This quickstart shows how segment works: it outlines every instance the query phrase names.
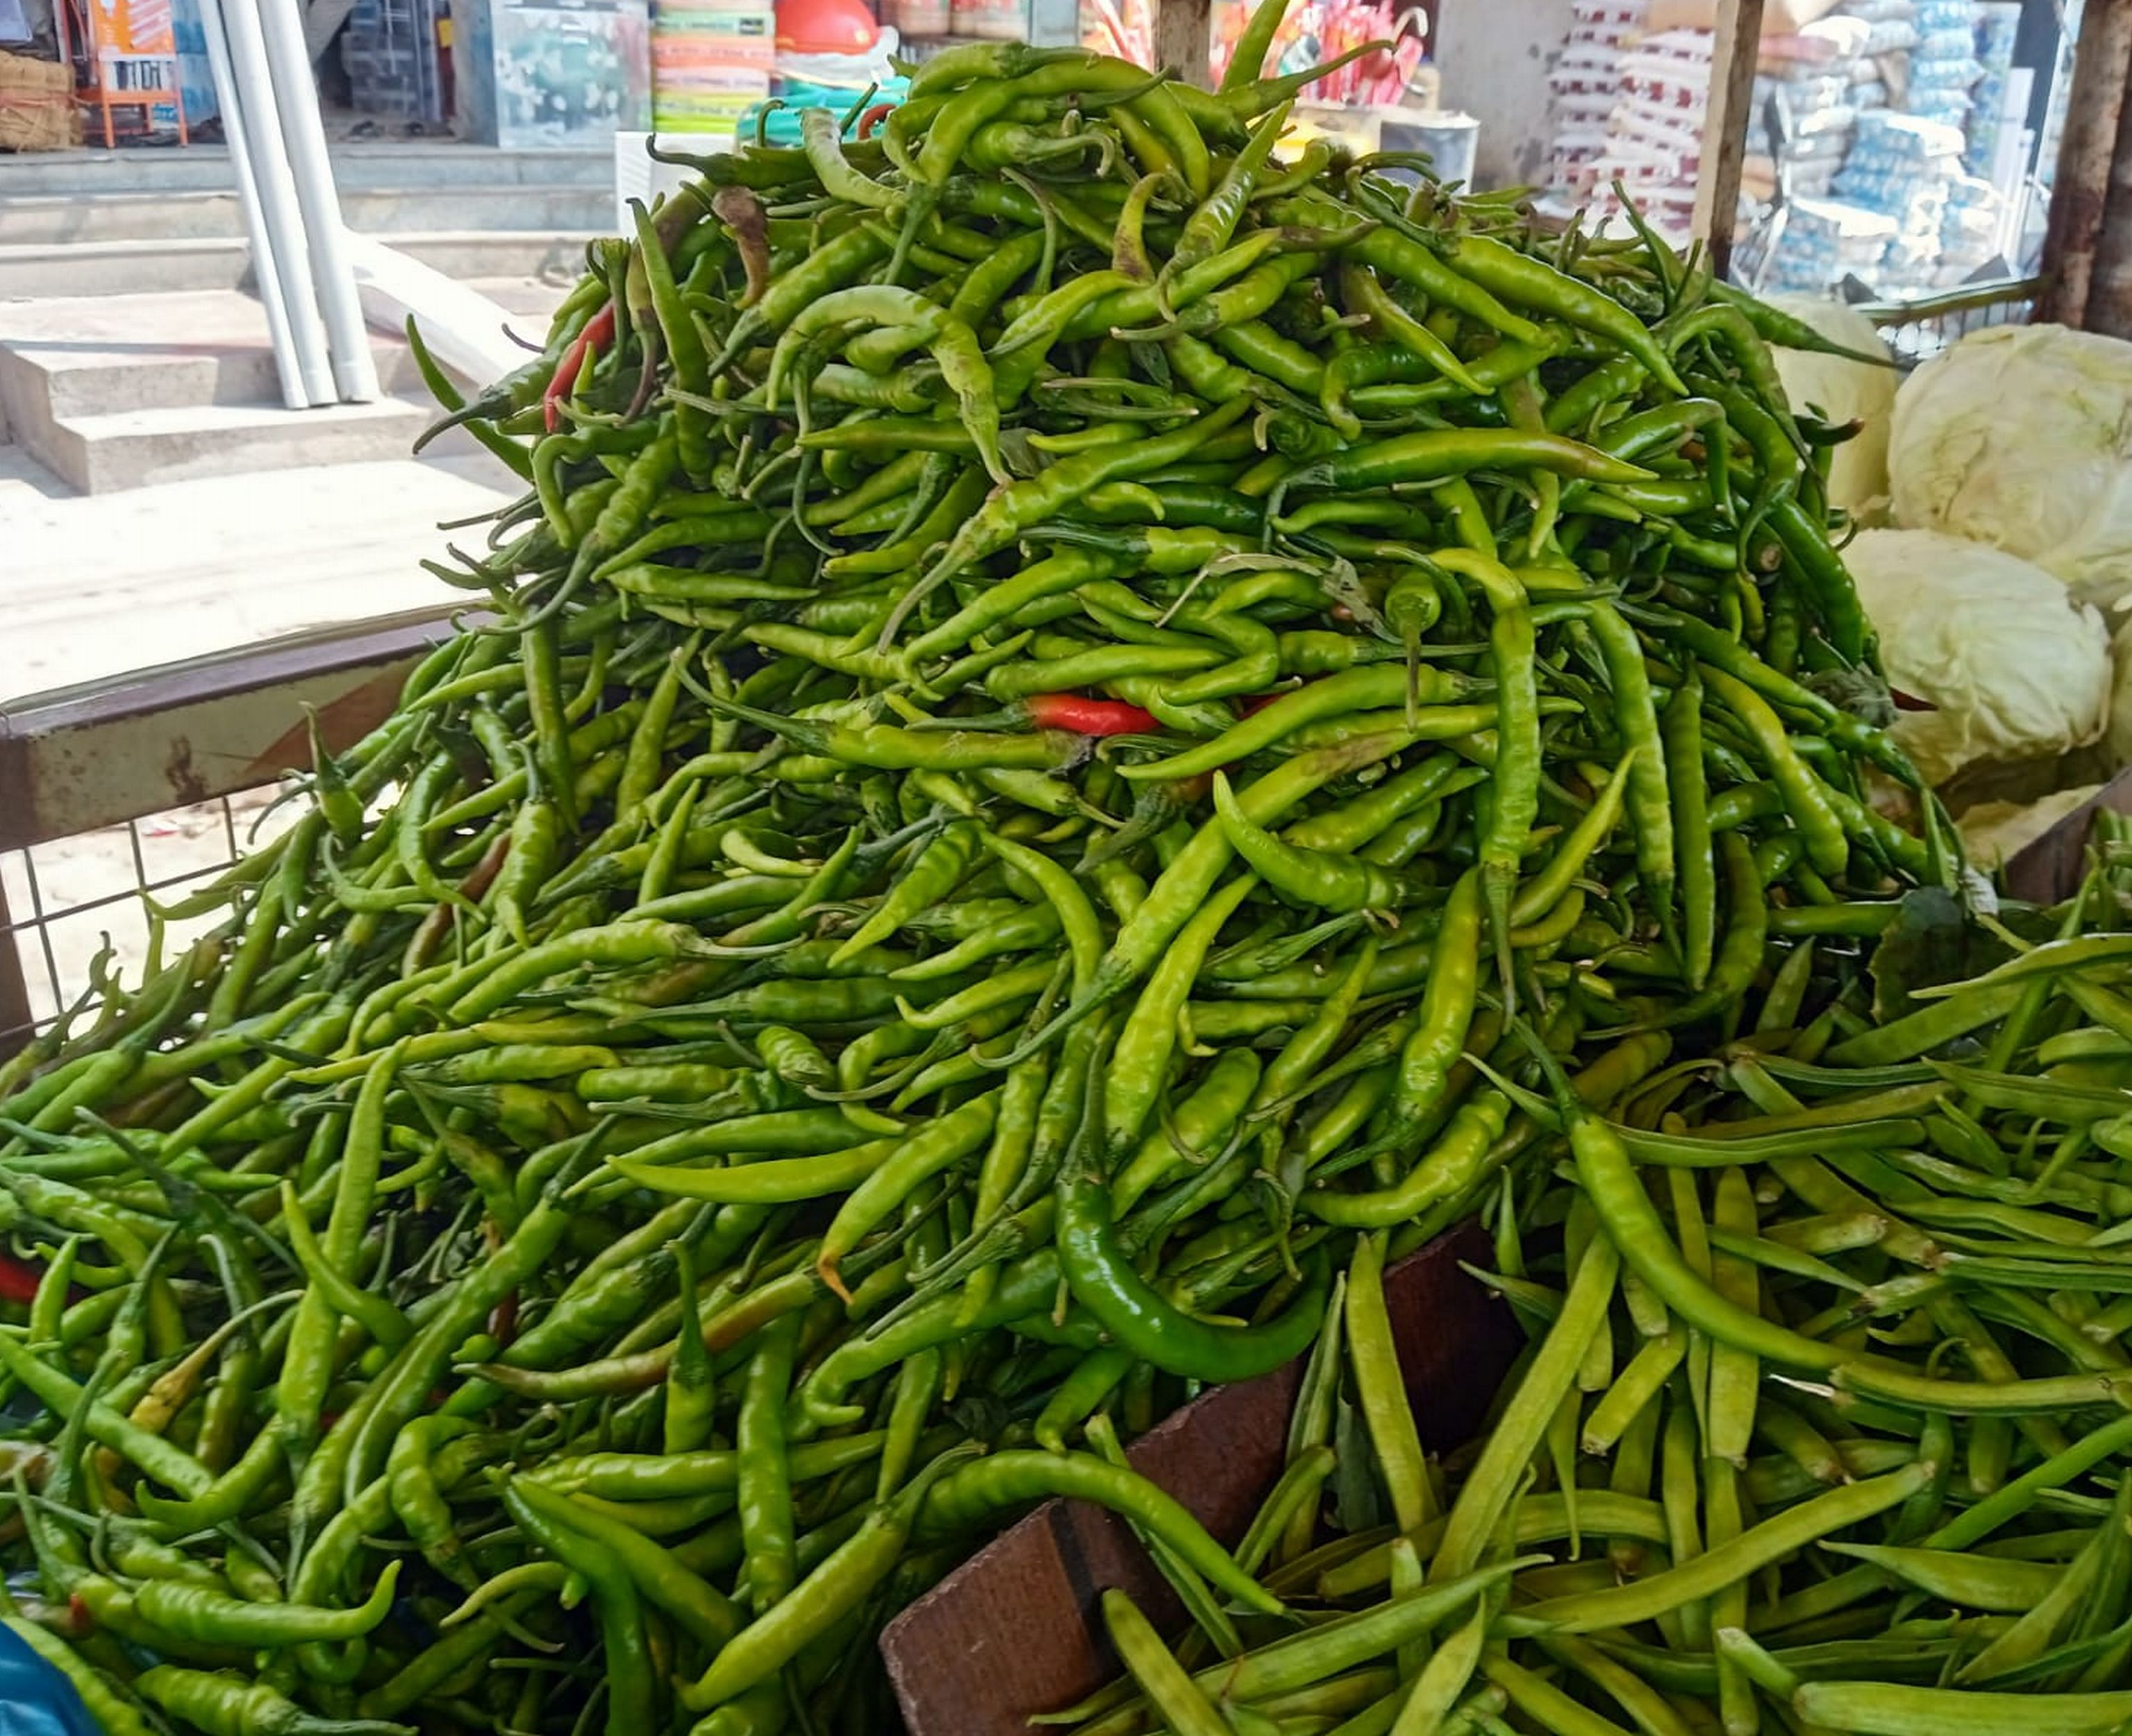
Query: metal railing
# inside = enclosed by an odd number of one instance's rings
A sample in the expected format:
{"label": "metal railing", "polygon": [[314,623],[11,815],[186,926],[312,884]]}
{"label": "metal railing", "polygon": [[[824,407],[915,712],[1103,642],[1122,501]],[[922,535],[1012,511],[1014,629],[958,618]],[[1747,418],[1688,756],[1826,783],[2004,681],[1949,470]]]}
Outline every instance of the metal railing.
{"label": "metal railing", "polygon": [[225,868],[290,811],[270,812],[281,774],[309,764],[304,708],[316,712],[325,742],[337,751],[360,738],[391,709],[408,670],[423,651],[451,631],[446,611],[430,610],[317,631],[0,704],[0,1057],[24,1043],[85,988],[108,933],[110,967],[138,966],[149,942],[146,898],[168,894]]}
{"label": "metal railing", "polygon": [[1858,310],[1873,321],[1899,361],[1909,367],[1930,358],[1970,332],[1996,325],[2026,324],[2032,316],[2043,283],[2038,277],[2001,279],[1904,300],[1859,305]]}
{"label": "metal railing", "polygon": [[0,1053],[55,1017],[98,971],[98,960],[108,944],[114,960],[139,961],[151,945],[144,899],[151,894],[168,899],[237,859],[246,846],[249,809],[264,815],[271,789],[227,797],[0,853]]}

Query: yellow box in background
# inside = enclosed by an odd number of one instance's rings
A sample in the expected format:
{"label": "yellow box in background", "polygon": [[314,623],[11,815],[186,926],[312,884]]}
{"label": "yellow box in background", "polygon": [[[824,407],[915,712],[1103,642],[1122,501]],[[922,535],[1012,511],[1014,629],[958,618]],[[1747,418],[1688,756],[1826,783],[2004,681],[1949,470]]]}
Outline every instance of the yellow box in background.
{"label": "yellow box in background", "polygon": [[1315,139],[1322,137],[1342,145],[1357,156],[1371,155],[1380,148],[1381,125],[1378,112],[1373,109],[1299,103],[1293,112],[1290,128],[1284,141],[1284,151],[1291,151]]}

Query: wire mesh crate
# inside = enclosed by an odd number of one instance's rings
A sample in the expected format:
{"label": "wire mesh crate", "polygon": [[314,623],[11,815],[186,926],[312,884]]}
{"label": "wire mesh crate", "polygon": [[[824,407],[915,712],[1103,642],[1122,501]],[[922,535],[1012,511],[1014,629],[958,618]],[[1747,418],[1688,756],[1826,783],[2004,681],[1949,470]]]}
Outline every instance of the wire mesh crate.
{"label": "wire mesh crate", "polygon": [[[266,842],[291,813],[288,806],[276,807],[271,786],[216,798],[93,831],[0,852],[0,943],[12,951],[14,976],[0,963],[0,1007],[7,1005],[11,981],[15,988],[12,1018],[0,1018],[0,1052],[54,1019],[84,989],[94,985],[108,964],[137,980],[152,947],[146,900],[170,902],[229,865],[253,843]],[[213,918],[170,923],[162,938],[166,957],[212,925]]]}
{"label": "wire mesh crate", "polygon": [[[422,651],[452,631],[442,613],[427,611],[355,626],[333,628],[0,704],[0,1057],[13,1052],[113,971],[137,983],[149,951],[148,897],[169,904],[294,819],[295,804],[276,803],[285,771],[309,763],[304,708],[315,712],[327,744],[338,750],[362,736],[391,708],[407,671]],[[171,926],[162,941],[165,957],[218,920],[213,916]]]}
{"label": "wire mesh crate", "polygon": [[1969,332],[1997,325],[2025,324],[2031,319],[2042,285],[2038,277],[2000,279],[1904,300],[1861,305],[1858,310],[1872,320],[1897,358],[1904,367],[1913,367],[1935,356]]}

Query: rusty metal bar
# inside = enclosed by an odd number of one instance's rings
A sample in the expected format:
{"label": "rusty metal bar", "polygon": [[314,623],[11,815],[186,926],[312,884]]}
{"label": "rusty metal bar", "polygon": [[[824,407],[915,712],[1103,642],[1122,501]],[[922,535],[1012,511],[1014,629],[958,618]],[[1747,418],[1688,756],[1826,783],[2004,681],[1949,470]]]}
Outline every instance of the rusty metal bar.
{"label": "rusty metal bar", "polygon": [[2086,327],[2129,76],[2132,76],[2132,0],[2087,0],[2080,22],[2073,72],[2045,237],[2043,268],[2047,282],[2035,315],[2038,321]]}
{"label": "rusty metal bar", "polygon": [[3,1059],[31,1038],[34,1020],[16,930],[10,914],[5,883],[0,880],[0,1059]]}
{"label": "rusty metal bar", "polygon": [[413,662],[452,630],[444,612],[427,611],[313,632],[41,694],[0,706],[0,849],[19,849],[269,784],[284,770],[309,763],[300,706],[315,707],[328,743],[338,750],[359,738],[387,714]]}

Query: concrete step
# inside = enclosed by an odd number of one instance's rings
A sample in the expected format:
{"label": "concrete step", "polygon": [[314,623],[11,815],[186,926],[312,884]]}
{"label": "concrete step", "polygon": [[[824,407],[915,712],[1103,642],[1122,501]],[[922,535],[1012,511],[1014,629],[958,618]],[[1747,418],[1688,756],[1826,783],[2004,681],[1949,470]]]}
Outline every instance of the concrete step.
{"label": "concrete step", "polygon": [[434,412],[414,402],[388,397],[374,403],[295,411],[255,405],[218,405],[154,407],[55,419],[49,432],[50,446],[36,456],[73,487],[90,494],[250,471],[310,468],[403,458]]}
{"label": "concrete step", "polygon": [[[296,412],[285,410],[262,305],[249,294],[223,289],[0,303],[0,440],[12,437],[26,453],[81,493],[101,493],[196,477],[404,457],[414,435],[435,415],[409,348],[398,334],[372,330],[372,350],[385,400],[375,405]],[[511,276],[477,281],[525,337],[537,338],[562,290],[535,280]],[[441,456],[478,453],[469,438],[454,431],[432,448]]]}
{"label": "concrete step", "polygon": [[[252,296],[231,289],[153,295],[94,296],[0,304],[0,405],[20,440],[36,445],[42,429],[56,420],[151,409],[277,403],[281,391],[262,306]],[[372,333],[372,349],[385,390],[420,396],[420,376],[404,342],[389,334]]]}
{"label": "concrete step", "polygon": [[[594,230],[612,221],[612,192],[604,187],[504,183],[389,189],[343,189],[340,195],[343,220],[353,231],[377,236],[462,228],[519,234]],[[0,195],[0,244],[48,245],[62,242],[239,237],[244,233],[241,202],[233,189]]]}
{"label": "concrete step", "polygon": [[[250,247],[240,235],[146,240],[0,242],[0,299],[62,297],[238,288],[251,281]],[[581,272],[584,244],[603,230],[541,231],[433,230],[394,233],[390,244],[444,274],[459,278],[570,276]]]}
{"label": "concrete step", "polygon": [[214,237],[148,241],[0,242],[0,300],[114,295],[153,291],[235,289],[249,278],[249,250],[242,241]]}
{"label": "concrete step", "polygon": [[[341,142],[329,146],[336,185],[342,192],[427,189],[447,185],[612,188],[612,146],[535,151],[502,149],[446,141]],[[47,153],[0,154],[0,199],[46,194],[229,190],[235,185],[225,146],[202,144],[182,149],[85,150]]]}
{"label": "concrete step", "polygon": [[488,231],[472,229],[396,232],[388,237],[390,246],[433,269],[463,281],[506,276],[574,283],[583,275],[587,243],[612,235],[611,223],[583,228],[535,232]]}
{"label": "concrete step", "polygon": [[0,405],[19,439],[30,444],[56,418],[188,405],[271,401],[279,391],[262,309],[257,301],[235,290],[211,290],[154,295],[62,298],[0,304]]}
{"label": "concrete step", "polygon": [[0,700],[49,688],[107,676],[317,626],[461,600],[418,565],[466,533],[439,533],[437,524],[492,509],[519,492],[519,482],[489,458],[361,463],[209,477],[93,496],[75,493],[14,448],[0,446],[0,510],[9,615],[0,633]]}
{"label": "concrete step", "polygon": [[510,276],[468,278],[466,286],[485,295],[513,317],[512,327],[522,337],[536,340],[543,336],[554,311],[574,284],[574,277],[566,281],[558,274],[545,277]]}

